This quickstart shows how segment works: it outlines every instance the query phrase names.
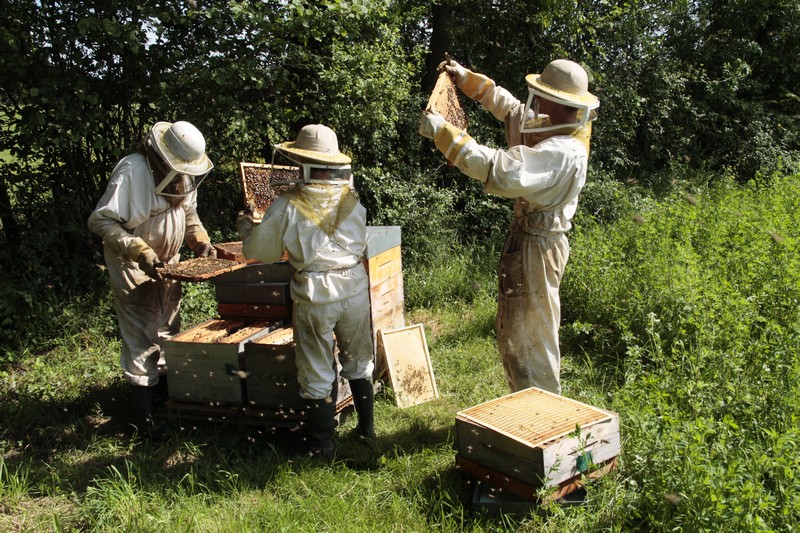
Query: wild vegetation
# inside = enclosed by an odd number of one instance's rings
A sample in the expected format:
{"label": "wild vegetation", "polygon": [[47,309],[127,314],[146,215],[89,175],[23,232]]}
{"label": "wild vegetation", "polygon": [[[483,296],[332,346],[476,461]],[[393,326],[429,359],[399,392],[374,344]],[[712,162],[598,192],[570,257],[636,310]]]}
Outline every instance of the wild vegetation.
{"label": "wild vegetation", "polygon": [[[790,0],[587,2],[344,1],[236,2],[4,2],[0,16],[0,327],[0,530],[19,531],[296,531],[543,531],[792,530],[800,517],[798,442],[800,363],[800,270],[797,231],[800,66],[797,62],[800,5]],[[271,144],[291,138],[297,126],[313,120],[336,128],[344,151],[353,156],[359,190],[372,224],[402,226],[407,323],[424,323],[441,398],[416,408],[397,410],[387,392],[378,400],[378,448],[370,450],[347,438],[352,420],[341,427],[342,453],[332,466],[293,457],[291,437],[268,427],[242,427],[206,422],[179,423],[158,443],[131,434],[126,424],[125,387],[117,367],[119,342],[99,245],[84,225],[115,161],[135,146],[155,120],[191,120],[206,134],[215,172],[201,187],[200,212],[215,241],[237,240],[232,223],[242,202],[237,163],[269,160]],[[526,515],[498,516],[471,508],[473,484],[453,466],[454,416],[457,411],[507,392],[493,338],[495,267],[509,215],[509,203],[482,195],[479,185],[449,168],[416,131],[416,118],[426,99],[432,73],[445,52],[525,98],[524,74],[540,70],[552,57],[567,56],[586,65],[602,107],[593,135],[590,175],[570,238],[572,253],[562,289],[563,394],[620,413],[623,443],[618,471],[589,486],[585,507],[550,505]],[[215,315],[213,291],[203,283],[185,285],[184,319],[190,325]],[[470,133],[483,144],[503,146],[502,125],[469,102]]]}

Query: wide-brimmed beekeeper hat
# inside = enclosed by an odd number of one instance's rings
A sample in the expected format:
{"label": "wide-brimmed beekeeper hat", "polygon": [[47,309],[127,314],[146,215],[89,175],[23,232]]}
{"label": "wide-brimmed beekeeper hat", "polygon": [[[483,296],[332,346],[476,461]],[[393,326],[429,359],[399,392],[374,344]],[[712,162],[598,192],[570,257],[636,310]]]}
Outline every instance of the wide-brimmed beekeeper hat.
{"label": "wide-brimmed beekeeper hat", "polygon": [[310,162],[315,162],[333,165],[347,165],[351,163],[351,158],[340,152],[336,133],[329,127],[319,124],[312,124],[302,128],[294,141],[289,141],[275,145],[275,149],[290,157],[293,155],[298,156]]}
{"label": "wide-brimmed beekeeper hat", "polygon": [[588,91],[588,76],[585,70],[575,62],[564,59],[558,59],[549,63],[541,74],[528,74],[525,79],[529,87],[539,92],[544,97],[562,104],[576,107],[592,109],[599,106],[599,101],[597,97]]}
{"label": "wide-brimmed beekeeper hat", "polygon": [[185,121],[177,121],[173,123],[167,122],[158,122],[153,126],[150,134],[156,151],[161,158],[176,172],[193,176],[203,176],[212,170],[213,164],[205,152],[206,145],[204,137],[198,129],[190,123]]}

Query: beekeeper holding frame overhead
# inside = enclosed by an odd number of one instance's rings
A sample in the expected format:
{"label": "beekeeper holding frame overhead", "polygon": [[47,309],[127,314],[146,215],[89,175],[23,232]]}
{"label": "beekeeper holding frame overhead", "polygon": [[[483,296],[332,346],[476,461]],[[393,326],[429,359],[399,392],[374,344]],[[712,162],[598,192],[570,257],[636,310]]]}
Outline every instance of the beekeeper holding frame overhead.
{"label": "beekeeper holding frame overhead", "polygon": [[480,103],[505,125],[508,149],[502,150],[480,145],[465,132],[448,123],[436,112],[422,112],[419,121],[419,133],[432,140],[449,161],[466,175],[483,183],[485,192],[514,200],[514,216],[500,261],[496,329],[498,345],[510,390],[515,391],[534,386],[560,395],[560,356],[558,330],[560,319],[559,287],[569,255],[569,245],[566,235],[577,207],[579,194],[586,181],[591,125],[600,101],[588,91],[588,75],[580,65],[564,58],[550,62],[541,74],[530,74],[525,78],[529,89],[527,102],[522,102],[484,75],[475,73],[450,59],[441,65],[464,94]]}

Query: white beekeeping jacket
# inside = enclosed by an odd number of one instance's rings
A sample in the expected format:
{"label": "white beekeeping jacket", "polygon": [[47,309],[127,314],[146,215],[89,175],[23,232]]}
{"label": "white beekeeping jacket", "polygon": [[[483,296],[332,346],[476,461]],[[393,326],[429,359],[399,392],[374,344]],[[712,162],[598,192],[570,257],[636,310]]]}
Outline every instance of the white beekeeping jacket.
{"label": "white beekeeping jacket", "polygon": [[344,300],[368,288],[368,278],[361,262],[366,244],[366,211],[347,185],[340,186],[309,184],[284,193],[273,202],[267,210],[261,223],[256,225],[243,244],[243,254],[248,258],[270,263],[279,261],[286,249],[289,262],[296,270],[291,284],[292,300],[306,303],[321,304]]}
{"label": "white beekeeping jacket", "polygon": [[117,286],[124,285],[131,288],[149,279],[138,267],[135,257],[128,257],[127,248],[137,236],[149,245],[164,263],[178,261],[180,249],[189,227],[191,232],[205,232],[196,214],[196,190],[187,196],[181,206],[174,207],[162,196],[155,194],[155,183],[144,156],[137,153],[124,157],[114,169],[106,189],[88,221],[88,228],[103,239],[105,260],[113,282]]}

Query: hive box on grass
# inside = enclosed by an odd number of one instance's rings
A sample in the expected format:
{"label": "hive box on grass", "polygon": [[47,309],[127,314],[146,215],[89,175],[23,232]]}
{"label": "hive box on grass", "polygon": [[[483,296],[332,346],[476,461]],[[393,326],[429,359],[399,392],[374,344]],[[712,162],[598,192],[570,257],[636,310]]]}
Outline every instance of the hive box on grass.
{"label": "hive box on grass", "polygon": [[601,409],[536,388],[529,388],[476,406],[460,412],[456,415],[457,464],[463,472],[528,499],[538,499],[536,493],[542,489],[552,489],[559,498],[581,487],[584,476],[595,477],[604,474],[613,468],[620,450],[619,418],[615,413]]}
{"label": "hive box on grass", "polygon": [[266,334],[280,326],[281,322],[260,321],[233,319],[216,319],[210,320],[177,335],[165,343],[164,354],[167,366],[169,397],[171,401],[197,403],[213,406],[220,405],[243,405],[242,371],[240,360],[245,342]]}

